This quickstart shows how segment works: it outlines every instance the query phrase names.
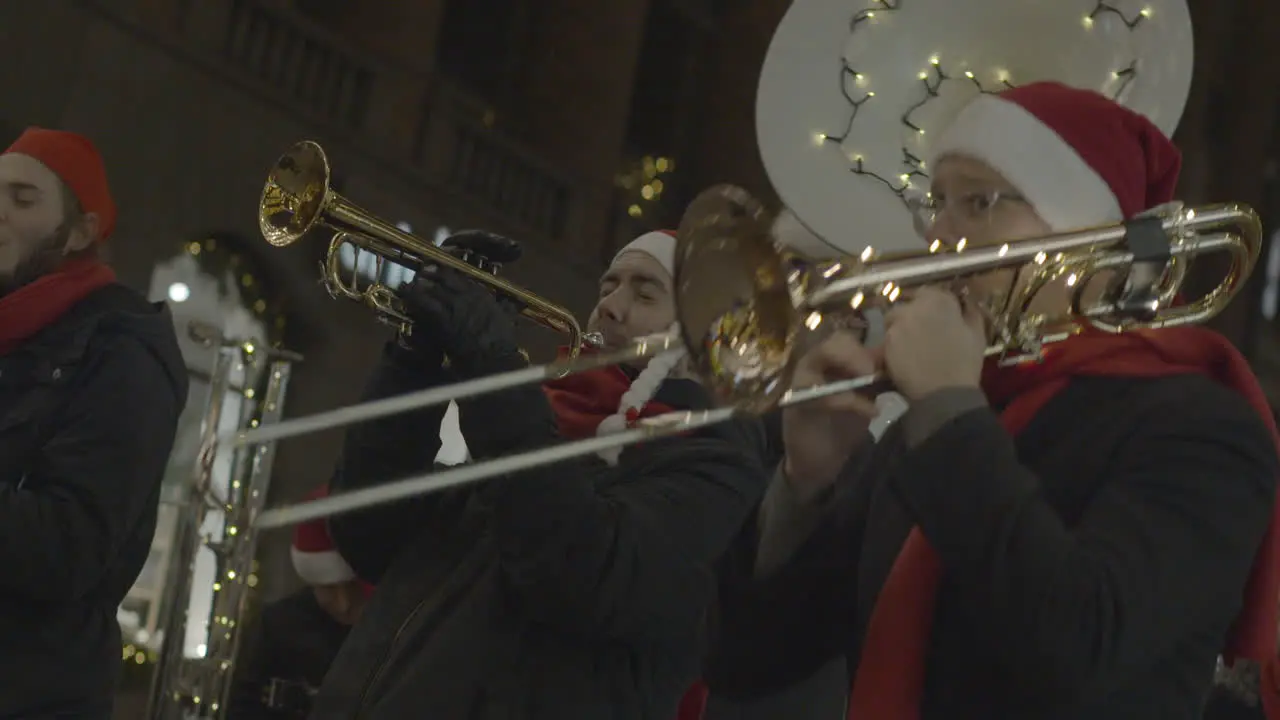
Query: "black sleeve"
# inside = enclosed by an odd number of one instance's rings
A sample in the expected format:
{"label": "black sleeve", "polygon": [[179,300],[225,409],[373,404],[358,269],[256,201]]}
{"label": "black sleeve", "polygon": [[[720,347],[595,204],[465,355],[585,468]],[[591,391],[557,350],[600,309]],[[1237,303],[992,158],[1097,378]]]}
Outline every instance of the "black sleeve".
{"label": "black sleeve", "polygon": [[[261,699],[265,686],[272,676],[270,652],[273,646],[263,636],[263,629],[269,618],[260,616],[246,626],[242,641],[243,645],[235,668],[227,717],[239,720],[270,720],[273,716]],[[268,605],[262,610],[265,615],[272,607]]]}
{"label": "black sleeve", "polygon": [[50,426],[57,429],[42,449],[24,483],[0,486],[0,561],[8,570],[0,576],[0,594],[55,603],[79,598],[97,586],[144,515],[156,513],[157,492],[172,448],[182,403],[175,396],[160,361],[138,341],[123,336],[102,349],[73,390],[68,404]]}
{"label": "black sleeve", "polygon": [[[703,674],[712,692],[731,700],[746,701],[774,694],[806,678],[856,643],[856,582],[860,541],[870,500],[870,476],[882,456],[875,451],[880,445],[869,445],[867,451],[856,455],[841,474],[832,502],[832,512],[779,570],[764,578],[756,577],[756,556],[760,541],[759,524],[755,516],[744,528],[721,565],[719,594],[713,619],[712,644]],[[773,482],[784,482],[780,473]]]}
{"label": "black sleeve", "polygon": [[[496,479],[483,485],[479,500],[492,511],[492,528],[507,585],[533,618],[580,633],[644,645],[687,643],[691,627],[699,627],[714,594],[713,563],[723,554],[765,489],[765,476],[760,462],[762,438],[758,423],[731,423],[707,433],[652,442],[641,457],[624,454],[620,468],[610,469],[596,457],[566,462]],[[460,422],[468,438],[488,425],[490,434],[507,453],[521,449],[508,443],[519,435],[509,427],[520,421],[498,421],[500,417],[540,412],[536,390],[497,394],[487,401],[460,403]],[[602,473],[629,473],[603,485]],[[523,436],[540,445],[538,433]]]}
{"label": "black sleeve", "polygon": [[[342,457],[329,487],[332,493],[355,490],[405,478],[431,469],[441,447],[440,426],[448,406],[441,404],[352,426],[345,435]],[[447,514],[458,493],[444,492],[421,496],[333,517],[329,522],[329,530],[339,551],[360,577],[376,585],[387,567],[407,541],[432,525],[437,514]],[[373,400],[407,393],[453,382],[453,377],[445,369],[424,367],[414,354],[390,342],[365,391],[364,399]]]}
{"label": "black sleeve", "polygon": [[1171,652],[1187,626],[1225,622],[1238,606],[1242,588],[1272,512],[1278,463],[1273,438],[1254,412],[1237,395],[1218,387],[1160,399],[1109,461],[1108,476],[1074,528],[1067,528],[1042,495],[1037,477],[1019,462],[1013,441],[991,409],[973,410],[951,421],[903,458],[892,485],[933,545],[970,618],[987,626],[984,633],[1007,675],[1003,686],[1026,702],[1046,707],[1061,699],[1104,693],[1111,684],[1125,683],[1127,669],[1150,667]]}

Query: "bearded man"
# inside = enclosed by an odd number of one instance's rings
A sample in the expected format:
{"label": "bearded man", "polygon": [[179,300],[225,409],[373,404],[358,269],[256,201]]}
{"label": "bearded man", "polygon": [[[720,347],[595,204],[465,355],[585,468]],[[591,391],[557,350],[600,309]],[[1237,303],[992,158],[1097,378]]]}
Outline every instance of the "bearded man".
{"label": "bearded man", "polygon": [[168,311],[120,284],[98,253],[115,226],[116,214],[101,157],[88,139],[72,133],[31,127],[0,156],[0,554],[7,571],[0,576],[0,717],[110,718],[120,668],[121,636],[115,613],[148,557],[155,528],[161,483],[187,393],[187,374]]}

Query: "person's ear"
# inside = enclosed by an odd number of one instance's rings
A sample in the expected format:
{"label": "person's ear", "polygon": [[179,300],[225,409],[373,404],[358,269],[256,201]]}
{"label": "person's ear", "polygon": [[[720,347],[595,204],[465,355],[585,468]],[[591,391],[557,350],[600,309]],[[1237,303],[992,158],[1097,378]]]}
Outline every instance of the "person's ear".
{"label": "person's ear", "polygon": [[67,255],[77,253],[85,250],[92,246],[97,240],[100,226],[98,214],[94,213],[87,213],[82,216],[77,224],[68,235],[68,239],[63,251]]}

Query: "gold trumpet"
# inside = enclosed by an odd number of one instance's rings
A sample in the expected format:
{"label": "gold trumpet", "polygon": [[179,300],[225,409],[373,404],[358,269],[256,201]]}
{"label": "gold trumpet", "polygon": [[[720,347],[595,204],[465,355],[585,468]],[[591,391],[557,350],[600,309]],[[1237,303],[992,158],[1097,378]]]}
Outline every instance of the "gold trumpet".
{"label": "gold trumpet", "polygon": [[404,336],[411,334],[412,324],[400,299],[391,288],[377,281],[362,288],[354,271],[349,281],[343,278],[339,255],[342,245],[349,243],[378,257],[379,265],[387,259],[417,271],[428,265],[439,265],[451,268],[486,285],[517,303],[523,316],[542,326],[569,336],[570,358],[576,355],[584,339],[580,325],[570,311],[499,277],[469,264],[429,242],[389,224],[332,190],[330,162],[323,148],[314,141],[302,141],[292,146],[278,158],[265,183],[259,204],[259,228],[265,240],[273,246],[284,247],[293,244],[314,228],[322,226],[334,230],[323,267],[325,286],[333,297],[344,297],[364,304],[375,311],[380,320],[394,327]]}
{"label": "gold trumpet", "polygon": [[[987,317],[993,338],[986,353],[1010,364],[1035,360],[1044,345],[1064,340],[1088,327],[1114,333],[1198,323],[1214,317],[1233,300],[1256,264],[1262,245],[1261,223],[1252,208],[1236,203],[1185,209],[1176,203],[1131,222],[988,246],[930,250],[878,258],[868,255],[810,264],[779,250],[772,234],[773,217],[744,189],[721,185],[703,192],[690,206],[678,230],[674,281],[680,333],[644,338],[618,351],[496,375],[340,409],[221,437],[236,447],[268,442],[490,392],[604,365],[644,358],[683,347],[701,378],[723,406],[709,411],[677,412],[646,420],[634,429],[461,467],[263,513],[255,523],[259,527],[277,527],[372,506],[723,422],[737,415],[808,402],[839,393],[891,387],[881,373],[804,388],[791,388],[792,372],[801,350],[801,336],[829,319],[866,315],[873,306],[891,304],[914,288],[958,281],[1003,270],[1017,270],[1018,280],[999,298],[975,298]],[[1231,260],[1223,280],[1205,295],[1184,303],[1175,303],[1190,260],[1219,252]],[[1032,302],[1053,282],[1068,287],[1067,306],[1050,313],[1031,312]],[[1100,278],[1106,281],[1099,298],[1086,303],[1085,289]]]}

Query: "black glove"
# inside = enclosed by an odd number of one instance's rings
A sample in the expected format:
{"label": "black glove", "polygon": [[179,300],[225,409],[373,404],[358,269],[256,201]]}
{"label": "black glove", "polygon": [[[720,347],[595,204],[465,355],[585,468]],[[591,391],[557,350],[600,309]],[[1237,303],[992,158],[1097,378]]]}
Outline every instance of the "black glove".
{"label": "black glove", "polygon": [[451,235],[440,243],[440,248],[447,251],[471,265],[488,272],[496,272],[503,267],[519,260],[522,255],[522,246],[518,241],[483,230],[462,230]]}
{"label": "black glove", "polygon": [[459,377],[468,378],[522,367],[526,364],[517,344],[514,322],[514,313],[485,286],[450,268],[425,268],[417,274],[415,280],[400,291],[406,312],[414,322],[409,341],[410,347],[423,353],[442,353],[449,358],[451,368]]}

